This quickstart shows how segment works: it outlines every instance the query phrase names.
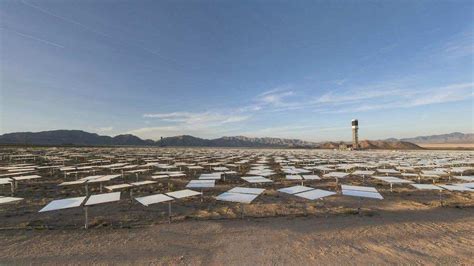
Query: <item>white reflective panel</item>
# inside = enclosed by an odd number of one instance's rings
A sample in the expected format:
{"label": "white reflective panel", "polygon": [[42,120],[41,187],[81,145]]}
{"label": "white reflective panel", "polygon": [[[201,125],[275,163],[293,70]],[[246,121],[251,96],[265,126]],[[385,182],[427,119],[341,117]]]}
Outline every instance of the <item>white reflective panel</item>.
{"label": "white reflective panel", "polygon": [[142,181],[136,182],[131,183],[131,185],[135,186],[139,186],[153,184],[157,183],[157,181],[153,181],[147,180],[146,181]]}
{"label": "white reflective panel", "polygon": [[243,178],[241,179],[248,181],[246,180],[259,179],[265,179],[265,177],[261,176],[244,176],[240,178]]}
{"label": "white reflective panel", "polygon": [[451,191],[455,191],[468,192],[474,192],[474,189],[471,189],[467,187],[459,185],[438,185],[441,187]]}
{"label": "white reflective panel", "polygon": [[121,192],[110,192],[112,193],[107,193],[94,195],[90,196],[86,203],[85,202],[85,206],[87,206],[99,204],[112,202],[119,201],[120,199]]}
{"label": "white reflective panel", "polygon": [[85,196],[83,197],[68,198],[66,199],[54,200],[52,201],[40,210],[39,212],[43,212],[57,210],[64,209],[68,208],[79,207],[86,198]]}
{"label": "white reflective panel", "polygon": [[203,167],[201,166],[188,166],[187,168],[192,170],[203,169]]}
{"label": "white reflective panel", "polygon": [[216,197],[217,200],[224,201],[242,203],[250,203],[259,195],[251,194],[236,193],[228,192],[224,192]]}
{"label": "white reflective panel", "polygon": [[439,175],[425,174],[421,173],[423,174],[420,174],[421,177],[434,178],[439,178],[440,176]]}
{"label": "white reflective panel", "polygon": [[1,185],[6,184],[11,184],[12,180],[13,179],[7,178],[0,178],[0,183]]}
{"label": "white reflective panel", "polygon": [[159,179],[168,178],[168,175],[154,175],[150,177],[153,179]]}
{"label": "white reflective panel", "polygon": [[153,195],[147,196],[142,197],[134,198],[143,205],[146,206],[157,203],[169,201],[173,200],[173,198],[163,194],[157,194]]}
{"label": "white reflective panel", "polygon": [[80,179],[78,180],[83,180],[87,181],[96,179],[101,177],[104,175],[95,175],[93,176],[88,176]]}
{"label": "white reflective panel", "polygon": [[122,189],[132,187],[132,185],[128,184],[116,184],[118,185],[105,186],[105,188],[111,191],[119,189]]}
{"label": "white reflective panel", "polygon": [[13,197],[0,197],[0,204],[11,203],[9,202],[14,202],[18,201],[23,200],[23,198]]}
{"label": "white reflective panel", "polygon": [[456,185],[459,185],[473,189],[474,189],[474,182],[470,182],[472,183],[461,183]]}
{"label": "white reflective panel", "polygon": [[338,172],[331,172],[324,175],[324,177],[340,178],[343,178],[349,175],[348,173]]}
{"label": "white reflective panel", "polygon": [[59,184],[59,186],[77,185],[86,183],[87,180],[77,180],[75,181],[67,181]]}
{"label": "white reflective panel", "polygon": [[229,175],[235,175],[238,173],[235,171],[225,171],[224,174]]}
{"label": "white reflective panel", "polygon": [[454,178],[466,181],[473,182],[474,182],[474,176],[454,176]]}
{"label": "white reflective panel", "polygon": [[364,176],[371,175],[375,173],[375,171],[371,171],[367,170],[367,171],[358,170],[354,172],[353,171],[352,175],[357,175]]}
{"label": "white reflective panel", "polygon": [[400,173],[400,172],[394,169],[377,169],[376,168],[377,172],[381,173],[390,174],[396,174]]}
{"label": "white reflective panel", "polygon": [[291,180],[301,180],[304,178],[300,175],[286,175],[286,179]]}
{"label": "white reflective panel", "polygon": [[403,179],[395,177],[389,176],[371,176],[375,179],[381,180],[390,183],[400,183],[398,184],[405,183],[415,183],[412,181]]}
{"label": "white reflective panel", "polygon": [[261,176],[249,176],[247,177],[240,177],[244,180],[250,183],[267,183],[274,182],[271,179],[265,178]]}
{"label": "white reflective panel", "polygon": [[251,194],[258,195],[264,192],[265,190],[266,189],[257,188],[253,188],[239,187],[235,187],[228,191],[229,192],[234,193]]}
{"label": "white reflective panel", "polygon": [[342,190],[342,194],[348,196],[362,197],[378,199],[383,199],[383,198],[380,193],[376,192],[372,192],[356,190]]}
{"label": "white reflective panel", "polygon": [[202,174],[200,175],[199,179],[204,180],[220,180],[222,175],[222,173],[220,172],[216,173],[214,173]]}
{"label": "white reflective panel", "polygon": [[214,167],[213,170],[218,171],[227,171],[230,170],[226,167]]}
{"label": "white reflective panel", "polygon": [[313,190],[314,188],[303,186],[298,185],[296,186],[295,186],[284,188],[277,190],[280,192],[291,194],[294,194],[306,191]]}
{"label": "white reflective panel", "polygon": [[185,186],[188,188],[210,188],[215,187],[215,180],[192,180]]}
{"label": "white reflective panel", "polygon": [[312,190],[295,194],[293,195],[300,197],[311,200],[313,200],[329,196],[337,194],[334,192],[318,189],[313,189],[315,190]]}
{"label": "white reflective panel", "polygon": [[432,175],[437,176],[441,175],[445,175],[447,174],[443,171],[427,170],[422,170],[422,173],[428,175]]}
{"label": "white reflective panel", "polygon": [[412,184],[410,185],[420,190],[442,190],[444,189],[440,187],[432,184]]}
{"label": "white reflective panel", "polygon": [[373,187],[359,186],[345,185],[341,185],[341,189],[344,190],[353,190],[369,192],[378,193],[378,191]]}
{"label": "white reflective panel", "polygon": [[320,180],[321,178],[317,175],[303,175],[302,177],[306,180]]}
{"label": "white reflective panel", "polygon": [[92,179],[87,182],[92,183],[93,183],[109,181],[118,177],[120,177],[120,175],[105,175],[103,176],[102,176],[98,178]]}
{"label": "white reflective panel", "polygon": [[189,197],[199,195],[202,193],[194,191],[192,190],[186,189],[184,190],[176,191],[168,193],[165,194],[174,198],[180,199],[181,198]]}
{"label": "white reflective panel", "polygon": [[26,176],[22,176],[12,177],[13,179],[17,181],[26,180],[41,178],[41,176],[37,175],[28,175]]}
{"label": "white reflective panel", "polygon": [[170,176],[168,177],[184,177],[187,175],[183,173],[172,173],[168,175]]}

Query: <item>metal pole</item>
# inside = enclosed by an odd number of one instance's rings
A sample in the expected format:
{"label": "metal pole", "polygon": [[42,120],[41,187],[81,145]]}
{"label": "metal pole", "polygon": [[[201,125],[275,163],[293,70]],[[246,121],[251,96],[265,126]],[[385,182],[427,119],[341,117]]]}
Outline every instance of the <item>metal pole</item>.
{"label": "metal pole", "polygon": [[359,197],[359,203],[358,210],[358,214],[361,215],[361,205],[362,199],[363,198]]}
{"label": "metal pole", "polygon": [[171,202],[168,202],[168,214],[169,218],[168,216],[169,220],[169,224],[170,224],[172,219],[171,216]]}
{"label": "metal pole", "polygon": [[87,229],[88,229],[88,207],[86,206],[84,207],[85,213],[85,224],[84,228]]}

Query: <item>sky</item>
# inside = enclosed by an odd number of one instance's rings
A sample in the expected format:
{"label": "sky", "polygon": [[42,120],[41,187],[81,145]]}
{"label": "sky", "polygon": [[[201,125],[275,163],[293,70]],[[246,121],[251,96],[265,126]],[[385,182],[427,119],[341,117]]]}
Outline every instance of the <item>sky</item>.
{"label": "sky", "polygon": [[143,138],[158,139],[163,136],[188,135],[207,138],[233,136],[297,138],[310,141],[351,140],[351,119],[358,118],[360,139],[401,138],[455,132],[474,133],[474,2],[468,1],[170,1],[131,1],[3,0],[0,4],[0,133],[62,129],[79,129],[104,135],[133,134]]}

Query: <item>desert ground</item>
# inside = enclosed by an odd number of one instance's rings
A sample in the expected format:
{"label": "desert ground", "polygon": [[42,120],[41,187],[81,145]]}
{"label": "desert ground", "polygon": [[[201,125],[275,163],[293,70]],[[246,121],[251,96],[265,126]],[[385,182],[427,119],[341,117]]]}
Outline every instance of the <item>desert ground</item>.
{"label": "desert ground", "polygon": [[423,148],[430,149],[441,149],[439,150],[446,149],[454,149],[452,150],[466,149],[473,150],[474,148],[474,143],[417,143],[417,145]]}
{"label": "desert ground", "polygon": [[154,225],[131,229],[96,228],[89,230],[16,230],[2,231],[1,236],[0,263],[5,264],[154,264],[231,265],[280,264],[302,265],[355,264],[456,264],[472,265],[474,261],[473,245],[474,215],[472,209],[458,208],[436,208],[406,209],[400,208],[396,211],[378,211],[369,215],[347,215],[311,216],[267,218],[251,218],[232,220],[190,221]]}
{"label": "desert ground", "polygon": [[[61,162],[62,166],[54,171],[36,168],[35,172],[43,177],[20,182],[13,196],[24,200],[0,205],[0,264],[164,264],[219,265],[292,264],[308,265],[361,264],[474,264],[474,193],[469,191],[448,191],[418,190],[407,184],[395,184],[392,191],[388,184],[368,176],[364,178],[350,173],[359,168],[405,169],[410,164],[418,177],[395,175],[415,183],[436,184],[463,184],[454,177],[454,171],[462,171],[464,176],[472,175],[473,153],[469,151],[457,152],[449,151],[411,152],[387,151],[353,152],[298,150],[217,149],[139,149],[42,148],[38,149],[10,149],[3,152],[2,166],[28,167],[54,165]],[[151,161],[163,163],[138,176],[131,174],[112,180],[110,184],[147,180],[157,173],[166,173],[159,167],[184,162],[205,166],[201,172],[184,170],[186,177],[162,179],[153,184],[135,188],[132,195],[123,191],[121,201],[89,207],[89,229],[84,229],[84,211],[82,207],[39,213],[40,209],[53,200],[80,196],[85,193],[82,186],[60,187],[60,183],[91,175],[88,171],[82,170],[77,174],[65,175],[65,167],[94,165],[99,158],[107,159],[109,163],[125,162],[139,166]],[[229,165],[243,160],[247,161],[234,170],[238,173],[218,181],[215,188],[203,190],[203,197],[194,197],[173,201],[171,223],[168,219],[168,204],[160,203],[146,207],[136,201],[134,197],[183,189],[190,180],[198,178],[200,174],[214,171],[207,165]],[[279,192],[280,188],[298,185],[299,181],[285,179],[285,171],[305,168],[313,169],[313,173],[321,176],[322,180],[307,180],[303,185],[338,193],[318,200],[310,200]],[[248,205],[216,200],[218,195],[236,186],[265,188],[264,192]],[[341,184],[375,187],[384,200],[344,196],[341,192]],[[272,184],[247,184],[239,178],[262,166],[272,170]],[[338,181],[324,177],[324,173],[311,167],[323,165],[336,171],[349,173],[348,177]],[[423,169],[437,169],[439,176],[422,176]],[[9,186],[0,186],[1,196],[10,196]],[[98,184],[89,188],[91,194],[101,194]]]}

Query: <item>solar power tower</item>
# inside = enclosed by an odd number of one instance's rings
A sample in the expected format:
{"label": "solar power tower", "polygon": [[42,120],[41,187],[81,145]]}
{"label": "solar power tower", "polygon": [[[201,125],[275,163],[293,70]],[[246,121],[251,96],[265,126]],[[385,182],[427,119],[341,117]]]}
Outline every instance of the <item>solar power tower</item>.
{"label": "solar power tower", "polygon": [[359,148],[358,137],[358,121],[357,119],[353,119],[352,122],[352,147],[353,149],[357,149]]}

